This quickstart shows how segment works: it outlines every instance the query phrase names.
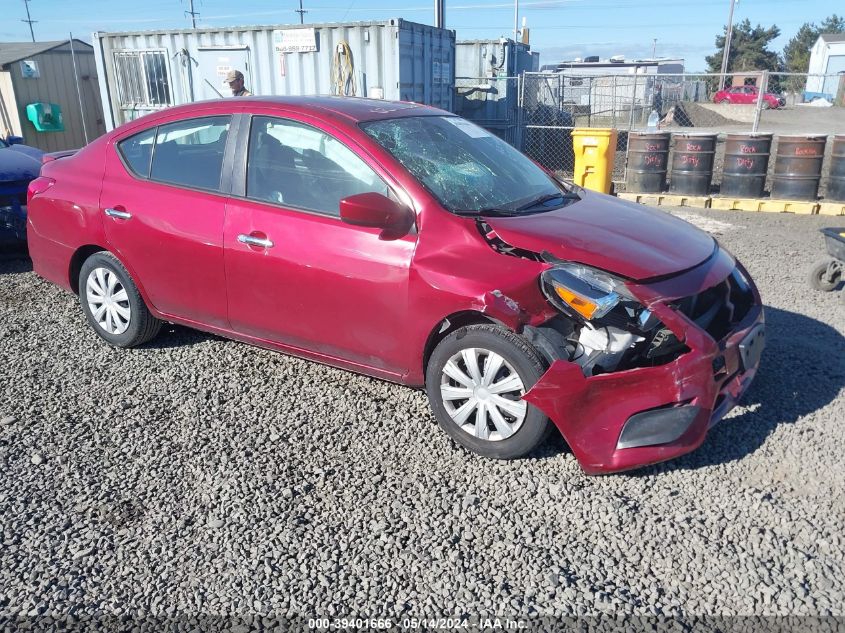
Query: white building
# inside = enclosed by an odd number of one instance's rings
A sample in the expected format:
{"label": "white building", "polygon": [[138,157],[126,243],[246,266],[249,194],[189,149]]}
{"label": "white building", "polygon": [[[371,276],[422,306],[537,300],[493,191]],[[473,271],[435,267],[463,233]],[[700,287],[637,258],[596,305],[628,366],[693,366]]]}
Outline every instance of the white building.
{"label": "white building", "polygon": [[805,88],[805,99],[810,99],[814,96],[823,96],[832,100],[836,95],[840,80],[839,73],[845,73],[845,34],[821,34],[811,50],[811,54],[808,73],[810,73]]}
{"label": "white building", "polygon": [[655,75],[659,74],[674,75],[680,75],[684,73],[684,58],[660,58],[627,60],[622,56],[615,56],[605,60],[600,60],[597,56],[593,56],[544,66],[540,70],[547,72],[561,72],[568,75],[582,75],[598,77],[613,75]]}

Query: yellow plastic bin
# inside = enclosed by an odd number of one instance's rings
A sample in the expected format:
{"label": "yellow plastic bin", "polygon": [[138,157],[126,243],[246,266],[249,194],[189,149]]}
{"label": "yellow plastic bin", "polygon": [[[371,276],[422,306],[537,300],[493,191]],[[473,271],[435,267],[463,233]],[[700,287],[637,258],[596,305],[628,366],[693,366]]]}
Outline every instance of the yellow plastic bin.
{"label": "yellow plastic bin", "polygon": [[617,143],[617,131],[613,129],[575,128],[572,132],[573,146],[575,158],[574,174],[573,179],[575,183],[585,188],[605,193],[610,193],[612,175]]}

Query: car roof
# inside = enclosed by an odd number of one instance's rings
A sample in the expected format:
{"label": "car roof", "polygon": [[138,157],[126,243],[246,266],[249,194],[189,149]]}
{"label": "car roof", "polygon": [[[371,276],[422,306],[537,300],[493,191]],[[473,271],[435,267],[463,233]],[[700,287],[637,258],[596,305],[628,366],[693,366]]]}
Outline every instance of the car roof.
{"label": "car roof", "polygon": [[328,96],[250,96],[215,99],[191,103],[167,109],[161,112],[170,114],[179,113],[189,114],[194,111],[216,110],[220,112],[228,112],[244,106],[254,105],[259,106],[278,105],[280,110],[310,113],[318,111],[322,116],[342,120],[347,123],[355,123],[383,119],[413,116],[454,116],[449,112],[418,103],[354,97]]}

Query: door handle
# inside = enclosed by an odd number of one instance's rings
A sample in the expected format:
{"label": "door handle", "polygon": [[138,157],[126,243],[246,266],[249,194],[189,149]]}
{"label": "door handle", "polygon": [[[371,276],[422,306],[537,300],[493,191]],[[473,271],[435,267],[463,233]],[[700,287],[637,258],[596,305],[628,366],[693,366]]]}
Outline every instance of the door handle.
{"label": "door handle", "polygon": [[132,216],[131,213],[112,208],[108,208],[104,211],[107,216],[125,220],[131,219]]}
{"label": "door handle", "polygon": [[240,234],[236,239],[240,242],[252,246],[256,246],[266,248],[270,248],[274,246],[274,244],[270,239],[266,238],[262,238],[251,235],[244,234]]}

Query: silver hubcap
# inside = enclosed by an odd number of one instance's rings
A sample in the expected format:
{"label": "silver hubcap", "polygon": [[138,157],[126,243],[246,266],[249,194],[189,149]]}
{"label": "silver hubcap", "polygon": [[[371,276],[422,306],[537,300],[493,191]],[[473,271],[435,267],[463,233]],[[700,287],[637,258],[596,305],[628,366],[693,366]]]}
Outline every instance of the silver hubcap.
{"label": "silver hubcap", "polygon": [[129,327],[131,316],[131,310],[127,292],[114,272],[106,268],[99,267],[94,269],[89,273],[86,284],[86,297],[89,309],[94,319],[103,330],[110,334],[122,334]]}
{"label": "silver hubcap", "polygon": [[527,412],[527,404],[521,399],[525,392],[524,384],[512,365],[495,352],[479,348],[467,348],[453,355],[444,366],[441,378],[441,393],[445,409],[455,423],[465,432],[479,439],[491,441],[501,441],[511,436],[521,427]]}

